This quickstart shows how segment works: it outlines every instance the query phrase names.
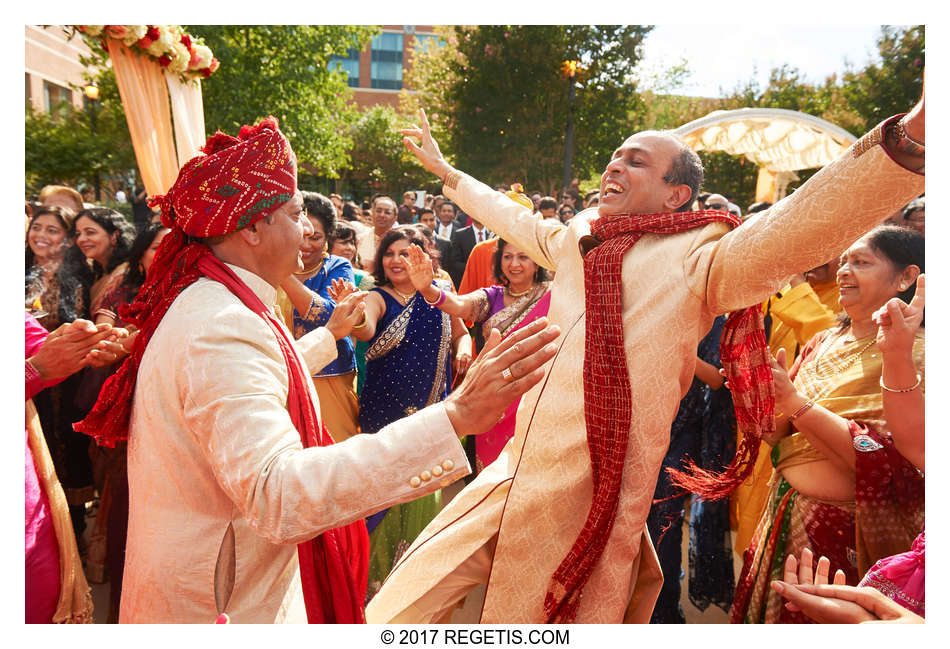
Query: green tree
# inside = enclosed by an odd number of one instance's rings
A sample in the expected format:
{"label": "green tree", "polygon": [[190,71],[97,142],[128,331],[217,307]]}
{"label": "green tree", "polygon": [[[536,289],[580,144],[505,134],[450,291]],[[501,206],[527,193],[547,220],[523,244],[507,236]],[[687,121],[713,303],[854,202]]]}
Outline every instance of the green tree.
{"label": "green tree", "polygon": [[397,194],[411,187],[424,187],[438,192],[439,182],[418,164],[415,158],[404,147],[398,129],[408,126],[407,121],[399,117],[393,107],[378,105],[364,111],[350,129],[349,136],[353,144],[350,153],[352,161],[352,170],[344,172],[344,179],[354,185],[366,188],[366,194],[381,192],[391,194],[399,202]]}
{"label": "green tree", "polygon": [[352,94],[346,83],[345,73],[328,69],[332,55],[345,55],[349,48],[362,50],[378,29],[369,26],[317,25],[263,26],[256,25],[186,26],[188,32],[201,37],[222,63],[219,69],[202,83],[206,127],[209,134],[218,129],[234,134],[242,124],[252,123],[268,115],[276,115],[283,131],[291,141],[301,167],[312,174],[334,178],[349,166],[348,150],[352,143],[348,129],[357,116],[356,108],[349,100]]}
{"label": "green tree", "polygon": [[842,95],[852,109],[864,118],[859,131],[851,130],[856,135],[865,132],[889,116],[907,111],[920,97],[923,87],[923,71],[925,59],[925,32],[923,24],[904,29],[888,26],[883,26],[877,45],[881,61],[877,63],[871,63],[861,70],[847,70],[842,76],[840,86]]}
{"label": "green tree", "polygon": [[[84,185],[92,186],[97,172],[102,186],[125,186],[129,181],[136,164],[127,125],[112,70],[103,66],[89,74],[89,79],[98,85],[100,92],[98,103],[76,111],[70,103],[64,102],[48,113],[26,106],[25,123],[25,155],[26,189],[27,193],[36,193],[46,184],[63,184],[75,187]],[[95,133],[93,133],[93,111],[95,111]],[[102,198],[108,200],[108,192],[104,190]]]}
{"label": "green tree", "polygon": [[548,25],[534,26],[495,25],[491,26],[458,26],[444,33],[443,43],[419,54],[410,81],[420,94],[403,102],[405,109],[422,103],[432,113],[435,135],[446,134],[445,149],[460,167],[496,182],[521,182],[528,188],[553,192],[560,183],[565,152],[565,128],[567,123],[569,82],[561,70],[564,60],[580,60],[584,72],[577,78],[574,121],[575,137],[573,175],[582,178],[599,171],[618,141],[618,134],[631,130],[629,116],[641,102],[633,87],[632,73],[649,27],[631,26]]}

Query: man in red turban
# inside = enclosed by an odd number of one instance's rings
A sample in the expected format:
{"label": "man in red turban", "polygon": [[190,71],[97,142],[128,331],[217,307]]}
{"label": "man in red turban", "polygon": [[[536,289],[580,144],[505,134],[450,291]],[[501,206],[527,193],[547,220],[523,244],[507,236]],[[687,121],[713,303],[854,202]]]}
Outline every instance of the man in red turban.
{"label": "man in red turban", "polygon": [[[335,446],[321,421],[317,397],[309,377],[337,355],[335,342],[361,322],[365,293],[353,292],[340,301],[328,324],[295,342],[274,311],[277,285],[301,266],[299,247],[309,226],[296,182],[296,159],[272,117],[231,137],[219,132],[208,140],[201,155],[186,163],[168,194],[154,198],[171,233],[165,237],[136,301],[123,309],[122,318],[140,329],[129,357],[105,386],[90,416],[75,426],[107,447],[127,439],[130,512],[120,622],[210,622],[225,612],[234,622],[362,622],[369,546],[362,519],[374,511],[427,494],[465,475],[469,469],[457,436],[485,430],[501,415],[508,402],[540,379],[539,366],[554,353],[544,347],[558,332],[537,327],[528,333],[520,350],[502,344],[456,398],[424,410],[371,436],[359,435]],[[519,382],[507,383],[501,371],[510,365]]]}

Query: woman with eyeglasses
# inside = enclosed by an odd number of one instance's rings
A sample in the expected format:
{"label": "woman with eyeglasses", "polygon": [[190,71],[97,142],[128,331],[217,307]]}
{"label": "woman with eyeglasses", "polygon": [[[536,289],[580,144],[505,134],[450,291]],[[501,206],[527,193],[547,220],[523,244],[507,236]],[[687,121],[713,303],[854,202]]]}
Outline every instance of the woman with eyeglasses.
{"label": "woman with eyeglasses", "polygon": [[[333,280],[354,283],[354,271],[349,260],[329,253],[328,233],[333,233],[336,226],[335,209],[329,199],[319,193],[303,191],[305,211],[314,232],[304,238],[300,253],[304,269],[284,280],[278,293],[278,305],[285,322],[296,339],[317,328],[326,325],[337,304],[333,296]],[[359,433],[356,387],[356,367],[353,342],[347,335],[337,341],[337,358],[311,377],[319,398],[322,418],[333,439],[338,443]]]}

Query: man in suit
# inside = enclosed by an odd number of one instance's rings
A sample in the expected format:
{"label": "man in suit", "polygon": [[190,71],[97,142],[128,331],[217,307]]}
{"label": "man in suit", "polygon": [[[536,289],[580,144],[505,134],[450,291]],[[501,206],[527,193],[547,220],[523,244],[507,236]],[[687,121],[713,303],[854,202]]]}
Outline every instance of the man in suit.
{"label": "man in suit", "polygon": [[[439,257],[439,263],[441,268],[445,269],[446,262],[452,260],[454,256],[452,242],[447,238],[437,235],[437,220],[431,209],[423,207],[420,213],[418,225],[428,228],[433,234],[434,245]],[[453,280],[454,286],[458,287],[458,283]]]}
{"label": "man in suit", "polygon": [[453,234],[460,228],[456,221],[457,209],[454,203],[446,200],[439,205],[435,212],[439,222],[436,232],[437,235],[446,238],[451,239]]}
{"label": "man in suit", "polygon": [[459,287],[469,257],[473,248],[477,245],[495,236],[480,222],[472,218],[472,225],[455,231],[451,237],[453,252],[450,265],[446,268],[451,276],[455,285]]}

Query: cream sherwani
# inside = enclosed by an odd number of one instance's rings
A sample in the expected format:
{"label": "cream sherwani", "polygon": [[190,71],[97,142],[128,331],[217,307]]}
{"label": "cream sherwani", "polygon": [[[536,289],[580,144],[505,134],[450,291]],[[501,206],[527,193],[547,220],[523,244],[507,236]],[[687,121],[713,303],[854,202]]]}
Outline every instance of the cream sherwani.
{"label": "cream sherwani", "polygon": [[[716,315],[762,302],[793,274],[823,264],[924,189],[923,177],[897,166],[879,145],[862,153],[857,144],[793,194],[730,232],[725,224],[714,224],[672,235],[645,234],[623,260],[623,315],[627,365],[634,409],[616,519],[605,549],[583,593],[577,623],[648,622],[662,578],[645,523],[661,463],[668,446],[670,425],[694,374],[695,348]],[[368,622],[431,621],[447,603],[431,601],[453,575],[470,569],[473,555],[497,537],[495,555],[478,580],[488,584],[480,620],[487,623],[535,623],[544,621],[543,602],[549,580],[581,530],[591,503],[592,482],[584,416],[582,374],[585,338],[585,294],[578,240],[589,233],[596,211],[586,210],[565,225],[549,220],[539,221],[530,211],[464,174],[453,189],[451,178],[443,193],[497,234],[521,248],[538,263],[556,271],[548,318],[562,329],[558,351],[541,383],[521,398],[514,437],[499,456],[426,527],[366,610]]]}
{"label": "cream sherwani", "polygon": [[[134,397],[128,451],[130,514],[120,622],[213,622],[219,612],[215,595],[234,622],[306,622],[295,544],[384,508],[430,493],[469,472],[464,453],[442,405],[427,408],[372,435],[359,435],[330,447],[303,449],[285,406],[288,388],[285,364],[272,331],[222,284],[202,277],[179,295],[158,327],[143,356]],[[336,356],[335,340],[323,327],[296,341],[297,353],[314,373]],[[229,266],[268,305],[275,303],[275,290],[261,278],[241,268]],[[440,465],[443,475],[412,487],[409,480]],[[308,381],[311,398],[316,404],[317,396]]]}

